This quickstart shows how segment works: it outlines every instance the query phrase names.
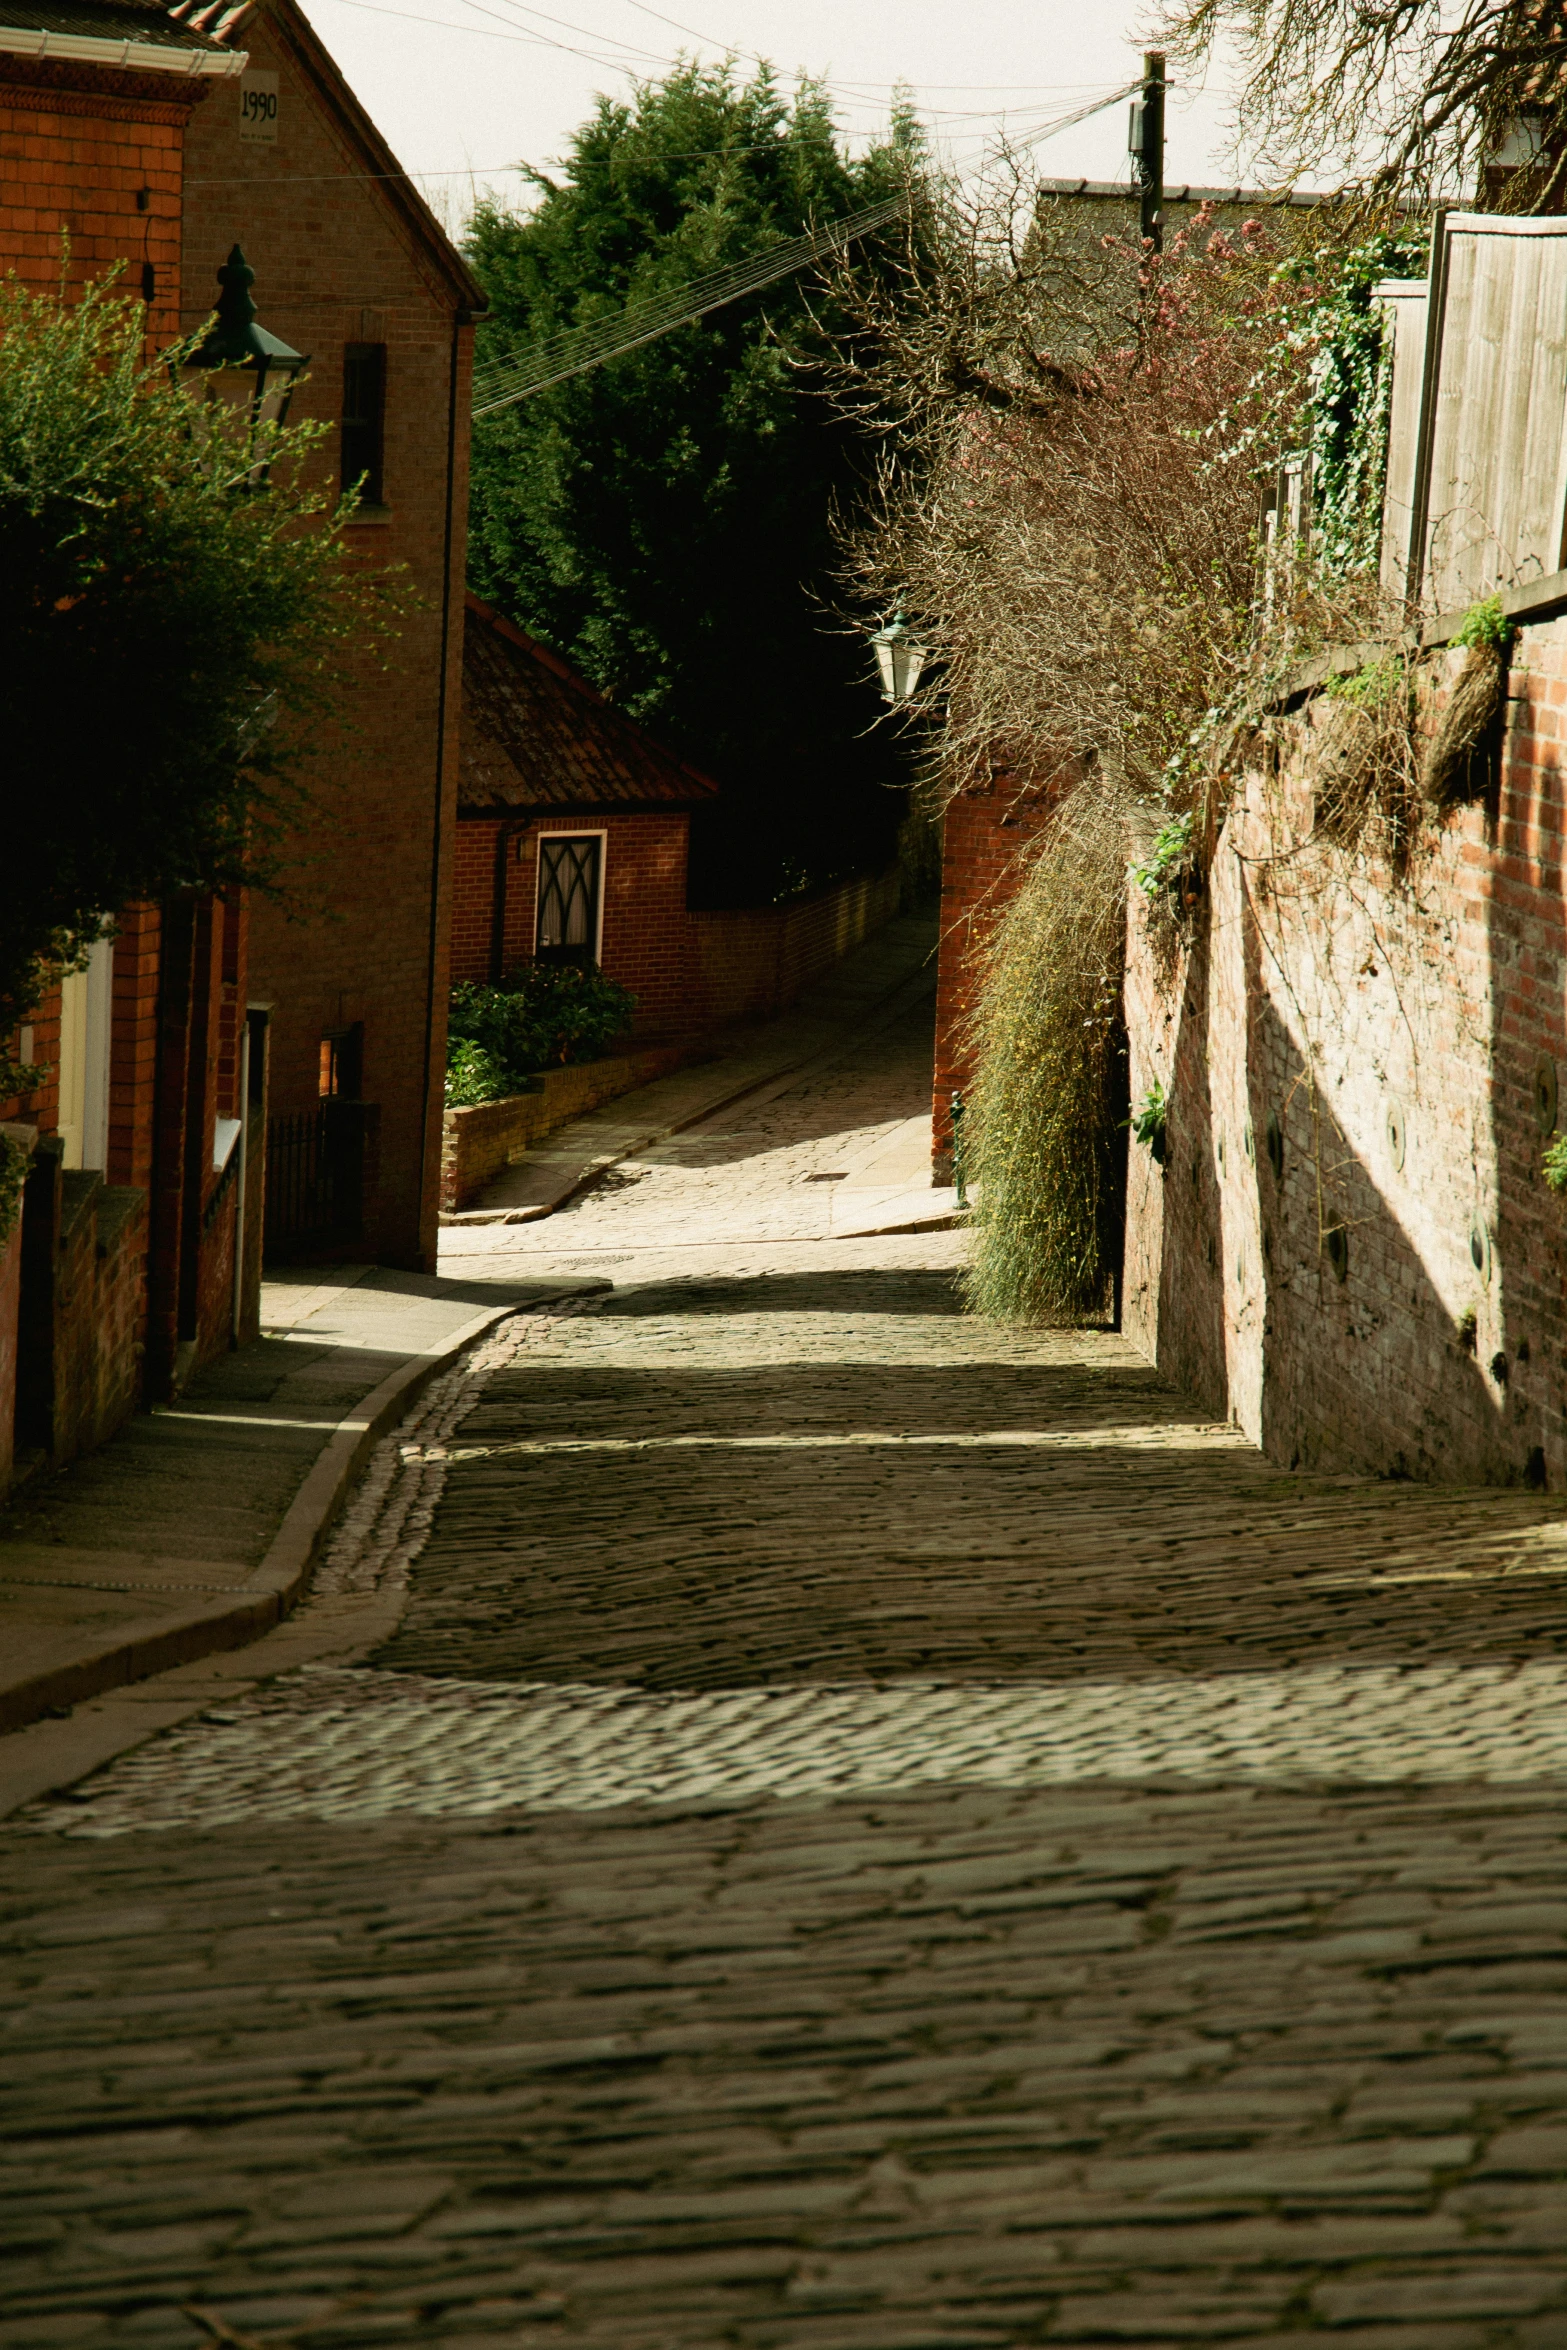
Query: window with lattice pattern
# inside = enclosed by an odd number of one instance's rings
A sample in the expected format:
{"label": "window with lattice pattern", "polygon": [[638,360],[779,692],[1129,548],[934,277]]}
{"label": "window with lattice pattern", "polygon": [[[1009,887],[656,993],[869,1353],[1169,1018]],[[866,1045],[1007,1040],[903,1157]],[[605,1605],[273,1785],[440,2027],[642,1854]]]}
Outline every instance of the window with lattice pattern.
{"label": "window with lattice pattern", "polygon": [[536,951],[538,959],[592,966],[597,960],[602,840],[597,835],[579,837],[547,836],[539,842],[540,859]]}

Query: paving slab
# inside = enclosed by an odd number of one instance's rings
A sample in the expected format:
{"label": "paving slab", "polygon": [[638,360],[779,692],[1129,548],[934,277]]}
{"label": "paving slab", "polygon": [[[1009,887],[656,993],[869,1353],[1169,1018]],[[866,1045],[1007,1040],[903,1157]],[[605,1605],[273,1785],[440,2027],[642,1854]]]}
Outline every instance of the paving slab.
{"label": "paving slab", "polygon": [[[912,914],[896,918],[801,997],[789,1011],[768,1023],[718,1033],[703,1059],[562,1127],[497,1177],[472,1209],[441,1216],[447,1232],[525,1223],[551,1215],[608,1170],[743,1103],[752,1110],[838,1063],[844,1051],[893,1024],[911,1007],[934,998],[936,928],[928,915]],[[917,1179],[920,1149],[928,1187],[930,1146],[927,1110],[922,1143],[905,1144],[898,1172],[904,1187]],[[919,1120],[905,1122],[912,1136]]]}
{"label": "paving slab", "polygon": [[278,1273],[263,1286],[261,1337],[208,1367],[174,1405],[136,1416],[109,1446],[54,1476],[34,1480],[12,1498],[0,1527],[0,1731],[12,1731],[109,1689],[257,1637],[297,1603],[324,1537],[374,1443],[401,1417],[427,1381],[502,1316],[595,1287],[591,1276],[463,1281],[357,1266],[324,1281],[319,1271]]}

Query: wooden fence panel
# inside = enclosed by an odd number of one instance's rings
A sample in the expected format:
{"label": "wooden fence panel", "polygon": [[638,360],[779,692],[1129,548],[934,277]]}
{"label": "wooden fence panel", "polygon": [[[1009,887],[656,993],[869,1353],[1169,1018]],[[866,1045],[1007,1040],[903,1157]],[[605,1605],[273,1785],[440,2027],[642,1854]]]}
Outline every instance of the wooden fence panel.
{"label": "wooden fence panel", "polygon": [[1458,609],[1499,587],[1517,586],[1561,566],[1567,424],[1567,220],[1453,214],[1446,224],[1440,344],[1425,498],[1426,598],[1439,612]]}
{"label": "wooden fence panel", "polygon": [[1427,316],[1426,280],[1385,280],[1373,289],[1375,302],[1388,314],[1393,336],[1393,373],[1390,408],[1388,462],[1383,514],[1381,584],[1391,595],[1403,595],[1412,526]]}

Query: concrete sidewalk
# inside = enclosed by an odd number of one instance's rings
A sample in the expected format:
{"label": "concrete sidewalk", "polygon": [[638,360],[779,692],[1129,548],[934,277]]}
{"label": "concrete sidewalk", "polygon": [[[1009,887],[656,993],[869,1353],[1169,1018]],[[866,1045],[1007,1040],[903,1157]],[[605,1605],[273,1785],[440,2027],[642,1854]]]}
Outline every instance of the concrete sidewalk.
{"label": "concrete sidewalk", "polygon": [[[443,1227],[460,1229],[530,1222],[548,1216],[620,1161],[690,1129],[743,1100],[751,1108],[834,1063],[848,1046],[897,1020],[911,1005],[934,991],[937,924],[934,915],[919,913],[896,917],[804,994],[790,1011],[764,1024],[718,1034],[701,1060],[562,1127],[493,1180],[476,1208],[441,1217]],[[913,1163],[897,1190],[923,1189],[924,1197],[908,1212],[926,1223],[950,1220],[949,1194],[930,1204],[928,1119],[924,1141],[914,1154],[924,1161],[923,1183]],[[442,1260],[462,1243],[443,1242]]]}
{"label": "concrete sidewalk", "polygon": [[274,1274],[263,1288],[261,1338],[207,1368],[175,1405],[136,1416],[104,1450],[21,1489],[0,1518],[0,1731],[15,1730],[105,1691],[251,1640],[286,1616],[306,1587],[319,1548],[376,1440],[400,1420],[427,1381],[505,1313],[609,1286],[595,1278],[489,1278],[478,1264],[467,1279],[424,1276],[375,1267],[314,1268]]}

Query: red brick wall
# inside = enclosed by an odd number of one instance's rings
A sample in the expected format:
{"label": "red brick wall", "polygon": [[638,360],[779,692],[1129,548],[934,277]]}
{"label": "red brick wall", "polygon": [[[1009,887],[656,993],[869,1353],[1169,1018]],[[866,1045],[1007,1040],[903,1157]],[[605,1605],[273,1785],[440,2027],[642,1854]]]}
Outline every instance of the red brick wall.
{"label": "red brick wall", "polygon": [[[21,1217],[18,1209],[8,1236],[0,1245],[0,1494],[4,1493],[13,1473],[17,1368],[17,1330],[21,1275]],[[21,1134],[14,1138],[20,1147],[31,1147],[27,1138]]]}
{"label": "red brick wall", "polygon": [[1015,892],[1024,868],[1024,853],[1037,835],[1047,807],[1043,792],[1021,789],[1007,776],[998,776],[986,787],[961,791],[948,803],[943,820],[941,922],[938,956],[932,1130],[933,1169],[939,1182],[951,1181],[951,1094],[969,1091],[974,1063],[965,1041],[990,929]]}
{"label": "red brick wall", "polygon": [[59,284],[63,237],[69,244],[67,284],[73,290],[122,261],[121,289],[139,298],[143,263],[151,263],[155,282],[148,334],[156,347],[173,340],[179,329],[181,159],[187,121],[213,91],[209,79],[189,80],[172,73],[129,73],[59,61],[0,58],[0,274],[11,269],[32,289],[51,293]]}
{"label": "red brick wall", "polygon": [[[503,922],[502,971],[511,970],[532,953],[535,935],[539,839],[552,834],[604,833],[601,969],[637,994],[636,1032],[641,1036],[678,1033],[693,1026],[691,936],[685,901],[689,818],[684,812],[649,811],[632,815],[588,815],[579,820],[543,818],[516,825],[465,817],[459,827],[453,930],[453,979],[489,979],[499,880]],[[504,858],[497,864],[497,844],[504,844]]]}
{"label": "red brick wall", "polygon": [[[259,319],[313,359],[308,380],[295,396],[293,416],[335,420],[341,409],[345,344],[367,340],[387,344],[384,513],[353,528],[355,550],[367,564],[403,566],[413,601],[388,649],[367,648],[356,662],[341,729],[306,766],[313,815],[294,848],[286,902],[252,909],[252,996],[273,1002],[271,1109],[305,1110],[318,1098],[319,1040],[328,1029],[364,1023],[364,1097],[381,1105],[380,1253],[393,1262],[433,1264],[436,1238],[461,649],[470,329],[458,323],[456,296],[346,131],[284,9],[251,18],[243,35],[253,66],[279,74],[278,142],[273,147],[240,144],[238,95],[222,90],[196,116],[188,142],[184,248],[187,323],[195,325],[216,293],[215,271],[237,238],[255,269]],[[321,478],[332,478],[338,455],[335,432],[321,452]],[[455,413],[458,438],[448,479],[448,418]]]}
{"label": "red brick wall", "polygon": [[19,1450],[40,1452],[56,1467],[107,1440],[134,1407],[139,1395],[147,1289],[148,1199],[138,1188],[107,1188],[93,1171],[62,1172],[59,1144],[45,1139],[32,1156],[21,1229],[15,1436]]}
{"label": "red brick wall", "polygon": [[1133,1101],[1157,1078],[1169,1090],[1168,1157],[1162,1174],[1144,1149],[1131,1149],[1124,1324],[1167,1373],[1238,1424],[1279,1462],[1453,1480],[1567,1482],[1567,1206],[1544,1186],[1535,1076],[1560,1080],[1567,1124],[1567,865],[1562,768],[1567,754],[1567,620],[1525,628],[1518,646],[1498,799],[1425,824],[1402,871],[1371,855],[1310,846],[1315,739],[1324,706],[1273,723],[1275,752],[1255,764],[1217,843],[1206,905],[1173,971],[1153,951],[1139,904],[1131,921],[1127,998]]}
{"label": "red brick wall", "polygon": [[[497,842],[510,838],[510,828],[502,823],[463,817],[456,828],[450,962],[451,982],[488,981],[492,975]],[[503,970],[515,959],[507,939],[501,958]]]}
{"label": "red brick wall", "polygon": [[117,920],[113,966],[113,1033],[111,1053],[108,1182],[148,1186],[152,1180],[161,912],[155,905],[127,908]]}
{"label": "red brick wall", "polygon": [[31,1063],[39,1069],[39,1083],[27,1092],[0,1104],[0,1119],[20,1119],[37,1127],[40,1132],[52,1133],[57,1129],[59,1093],[56,1071],[61,1021],[61,997],[57,986],[41,997],[17,1032],[21,1050],[30,1052]]}
{"label": "red brick wall", "polygon": [[702,1005],[704,1024],[769,1017],[790,1005],[809,985],[860,944],[898,910],[902,875],[896,866],[882,875],[858,877],[778,907],[697,912],[691,915],[697,974],[692,1000]]}
{"label": "red brick wall", "polygon": [[683,812],[650,811],[633,815],[585,816],[578,822],[552,818],[514,824],[466,816],[458,828],[452,971],[456,980],[489,978],[497,893],[497,842],[504,841],[504,971],[528,957],[534,940],[539,838],[552,833],[605,833],[601,968],[638,995],[634,1031],[640,1040],[687,1035],[734,1020],[765,1017],[780,1010],[897,909],[898,874],[851,881],[782,907],[691,912],[685,907],[689,820]]}

